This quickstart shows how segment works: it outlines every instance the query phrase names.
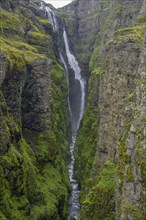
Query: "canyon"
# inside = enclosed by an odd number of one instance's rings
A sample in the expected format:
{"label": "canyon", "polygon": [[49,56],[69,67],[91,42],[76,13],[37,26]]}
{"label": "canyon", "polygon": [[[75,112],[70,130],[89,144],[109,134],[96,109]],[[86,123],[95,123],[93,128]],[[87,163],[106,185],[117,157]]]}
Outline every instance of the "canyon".
{"label": "canyon", "polygon": [[146,167],[146,48],[146,34],[145,30],[146,20],[146,0],[75,0],[64,8],[56,9],[51,5],[39,0],[1,0],[1,28],[0,111],[0,219],[5,220],[9,219],[24,220],[71,220],[75,219],[86,220],[144,220],[146,215],[145,209]]}

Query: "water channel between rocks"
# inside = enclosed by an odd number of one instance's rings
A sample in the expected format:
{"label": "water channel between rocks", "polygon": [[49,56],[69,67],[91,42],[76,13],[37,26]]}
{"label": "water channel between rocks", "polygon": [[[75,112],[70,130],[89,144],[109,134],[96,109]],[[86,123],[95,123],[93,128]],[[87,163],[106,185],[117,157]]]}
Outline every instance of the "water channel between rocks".
{"label": "water channel between rocks", "polygon": [[[84,81],[81,76],[81,70],[79,66],[78,62],[76,58],[70,51],[70,49],[68,41],[67,33],[64,26],[62,28],[62,34],[61,38],[63,39],[63,44],[65,48],[65,51],[64,51],[66,59],[64,57],[61,48],[58,48],[59,52],[60,59],[64,67],[65,73],[66,71],[68,86],[68,105],[70,114],[71,124],[71,129],[72,133],[71,133],[70,154],[70,158],[68,166],[69,177],[72,189],[69,200],[69,204],[68,219],[70,220],[71,218],[78,219],[79,214],[80,210],[80,193],[78,181],[75,178],[74,173],[75,175],[75,169],[74,171],[75,164],[74,151],[76,140],[77,134],[83,114],[84,110],[85,102],[85,85]],[[60,35],[59,30],[59,26],[55,12],[50,8],[42,4],[40,9],[44,10],[48,19],[52,24],[53,25],[53,29],[56,30]],[[69,71],[70,73],[68,66],[73,70],[74,74],[74,78],[73,82],[77,85],[78,90],[79,91],[75,94],[74,95],[70,84],[70,78]],[[73,94],[74,98],[72,102],[71,98],[70,93]],[[76,109],[78,110],[73,110]]]}

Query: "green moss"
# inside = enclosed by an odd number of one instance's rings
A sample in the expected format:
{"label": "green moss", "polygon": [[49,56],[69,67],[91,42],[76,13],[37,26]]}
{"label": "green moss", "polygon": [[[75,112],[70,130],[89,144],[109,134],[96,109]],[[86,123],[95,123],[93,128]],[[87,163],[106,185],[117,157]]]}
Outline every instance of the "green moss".
{"label": "green moss", "polygon": [[92,75],[98,76],[102,74],[103,73],[101,69],[101,67],[97,67],[99,68],[94,69],[91,74],[94,74]]}
{"label": "green moss", "polygon": [[[46,218],[49,219],[67,219],[67,212],[68,194],[67,187],[69,187],[69,183],[65,165],[63,164],[62,155],[59,149],[59,144],[58,135],[56,136],[53,131],[46,135],[41,135],[35,140],[36,146],[39,149],[34,152],[26,142],[20,135],[20,140],[15,142],[9,146],[6,153],[1,157],[0,176],[0,183],[1,211],[1,215],[3,219],[7,219],[25,220]],[[5,121],[6,128],[4,125],[3,130],[7,129],[7,133],[3,134],[6,136],[10,136],[14,133],[20,133],[19,126],[15,123],[14,118],[6,110],[3,118]],[[4,99],[1,99],[1,105],[5,106],[4,105]],[[3,148],[6,144],[2,142]],[[61,137],[63,142],[63,137]],[[6,143],[6,137],[5,140]]]}
{"label": "green moss", "polygon": [[131,181],[134,180],[133,170],[133,166],[132,165],[128,165],[126,168],[126,174],[127,178]]}
{"label": "green moss", "polygon": [[37,45],[44,46],[44,47],[48,44],[52,43],[52,40],[50,36],[45,34],[43,34],[39,32],[35,32],[31,31],[30,33],[29,31],[28,38],[28,42],[33,45]]}
{"label": "green moss", "polygon": [[41,24],[50,25],[51,24],[48,19],[39,19],[38,19],[40,23],[41,21]]}
{"label": "green moss", "polygon": [[114,40],[112,39],[106,42],[106,46],[108,46],[114,43]]}
{"label": "green moss", "polygon": [[[96,79],[97,75],[93,71],[90,80],[89,93],[87,105],[85,111],[83,120],[82,125],[80,129],[76,145],[75,153],[76,159],[76,170],[77,170],[76,174],[82,186],[81,193],[81,200],[82,202],[85,198],[85,194],[86,188],[88,186],[89,182],[89,178],[91,177],[92,173],[93,163],[95,155],[96,144],[96,140],[98,132],[98,126],[99,120],[97,103],[96,92],[98,93],[98,79]],[[98,71],[99,74],[100,70],[101,69],[97,69],[96,72]]]}
{"label": "green moss", "polygon": [[129,94],[128,99],[129,101],[133,101],[135,97],[136,93],[135,95],[135,92],[131,92],[133,93]]}
{"label": "green moss", "polygon": [[[67,95],[67,83],[63,68],[54,58],[53,43],[52,37],[48,33],[52,34],[52,28],[50,23],[46,20],[35,16],[30,10],[28,13],[24,3],[20,2],[20,8],[21,12],[14,13],[1,10],[1,26],[0,30],[1,34],[1,52],[5,53],[7,57],[7,73],[9,77],[16,72],[11,70],[16,70],[23,74],[28,66],[30,67],[33,61],[37,59],[43,59],[52,58],[51,76],[50,97],[51,112],[50,121],[50,130],[47,134],[45,131],[37,135],[33,135],[28,145],[23,137],[23,129],[20,124],[18,125],[10,112],[7,111],[8,107],[2,93],[0,93],[0,119],[1,123],[0,138],[1,139],[0,146],[0,196],[1,199],[0,204],[1,209],[0,214],[0,219],[33,220],[40,219],[63,220],[67,219],[68,205],[68,193],[70,186],[66,165],[69,152],[69,147],[67,139],[68,135],[67,129],[68,127]],[[44,123],[42,120],[40,123]]]}
{"label": "green moss", "polygon": [[114,210],[114,199],[115,179],[115,165],[110,161],[106,161],[106,162],[103,168],[98,176],[93,180],[92,187],[89,192],[85,200],[82,205],[81,215],[81,219],[86,219],[87,217],[94,220],[103,219],[111,219],[111,220],[115,219]]}
{"label": "green moss", "polygon": [[[16,66],[14,67],[20,70],[24,69],[26,64],[28,64],[32,63],[35,59],[40,58],[45,58],[45,55],[41,54],[43,53],[49,53],[50,57],[53,57],[53,46],[52,37],[45,33],[45,27],[47,26],[42,26],[42,23],[46,25],[50,25],[48,21],[44,19],[39,19],[34,16],[33,15],[32,20],[28,19],[25,15],[27,13],[22,14],[18,12],[17,14],[15,13],[6,11],[2,9],[1,12],[1,25],[0,23],[1,30],[0,28],[1,34],[1,52],[7,53],[6,54],[9,61],[10,68],[11,70],[14,65]],[[47,44],[47,49],[46,47]]]}
{"label": "green moss", "polygon": [[98,46],[94,47],[93,53],[92,53],[89,65],[91,71],[92,71],[97,67],[98,67],[100,63],[99,54],[99,45],[98,47],[99,44],[100,34],[98,34],[95,45],[96,45]]}
{"label": "green moss", "polygon": [[43,31],[43,29],[39,27],[39,25],[37,23],[37,19],[33,19],[33,21],[30,21],[32,20],[26,18],[25,16],[20,13],[15,13],[11,12],[1,9],[1,14],[0,31],[3,36],[11,37],[18,36],[18,35],[22,37],[22,36],[26,34],[28,26],[31,31],[35,31],[40,32],[39,28],[40,29]]}
{"label": "green moss", "polygon": [[27,64],[31,64],[34,60],[40,58],[42,59],[47,58],[42,54],[38,54],[37,50],[29,45],[20,41],[13,39],[1,37],[0,41],[1,45],[1,52],[5,53],[9,62],[10,69],[11,69],[15,66],[18,70],[22,70],[25,69],[26,65]]}
{"label": "green moss", "polygon": [[12,46],[13,47],[19,50],[21,50],[25,52],[28,51],[30,51],[34,53],[38,53],[38,52],[35,48],[28,44],[22,41],[21,38],[20,39],[17,35],[16,37],[10,38],[2,37],[0,38],[3,44],[7,44],[5,45],[10,46],[10,50],[9,48],[10,51]]}
{"label": "green moss", "polygon": [[145,138],[143,135],[143,139],[142,137],[138,142],[135,151],[136,149],[137,158],[136,162],[140,167],[141,171],[142,183],[143,187],[146,187],[146,166],[145,155],[146,157],[145,152]]}
{"label": "green moss", "polygon": [[140,15],[137,19],[137,23],[142,24],[146,23],[146,15]]}
{"label": "green moss", "polygon": [[141,118],[141,122],[146,122],[146,116],[144,116]]}
{"label": "green moss", "polygon": [[0,212],[0,219],[3,220],[7,220],[7,218],[3,215],[1,211]]}
{"label": "green moss", "polygon": [[126,203],[126,204],[123,205],[122,208],[124,211],[125,216],[126,216],[127,218],[128,214],[135,220],[144,220],[145,219],[144,212],[143,210],[141,213],[140,213],[137,207],[131,204]]}
{"label": "green moss", "polygon": [[119,155],[123,162],[126,163],[130,162],[131,160],[131,159],[126,153],[126,143],[123,141],[125,140],[121,141],[119,151]]}
{"label": "green moss", "polygon": [[110,161],[106,161],[106,164],[105,162],[104,167],[102,171],[101,170],[101,174],[96,178],[99,179],[98,183],[96,187],[100,189],[100,191],[108,192],[110,189],[114,189],[115,185],[114,175],[115,173],[115,165]]}
{"label": "green moss", "polygon": [[11,12],[6,11],[1,9],[1,22],[0,20],[1,33],[8,33],[12,35],[13,34],[17,34],[18,32],[18,28],[20,24],[19,15],[15,14]]}
{"label": "green moss", "polygon": [[116,39],[118,43],[123,43],[123,40],[126,39],[134,40],[137,45],[139,45],[143,43],[144,41],[144,25],[137,25],[139,26],[128,27],[124,27],[120,28],[117,30],[115,32]]}

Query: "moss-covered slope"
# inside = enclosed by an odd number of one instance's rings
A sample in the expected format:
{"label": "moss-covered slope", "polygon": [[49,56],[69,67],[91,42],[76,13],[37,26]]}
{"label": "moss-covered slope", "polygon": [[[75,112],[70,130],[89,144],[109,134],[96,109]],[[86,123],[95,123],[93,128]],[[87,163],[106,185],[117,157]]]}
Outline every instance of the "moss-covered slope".
{"label": "moss-covered slope", "polygon": [[48,219],[52,220],[67,219],[67,210],[69,183],[66,167],[65,160],[67,160],[68,145],[67,141],[68,115],[66,96],[67,98],[67,86],[66,79],[63,68],[58,62],[53,51],[54,43],[53,39],[54,35],[52,26],[45,17],[44,13],[40,11],[40,5],[39,1],[24,1],[1,1],[1,52],[0,105],[0,219],[4,220],[6,219],[27,220]]}
{"label": "moss-covered slope", "polygon": [[[144,176],[145,170],[144,154],[145,144],[145,124],[144,119],[146,114],[145,110],[145,73],[146,67],[145,58],[145,39],[144,35],[145,29],[145,18],[144,1],[113,1],[108,0],[106,1],[93,1],[89,3],[82,1],[76,1],[76,5],[84,7],[84,15],[81,14],[77,16],[83,17],[78,22],[77,34],[84,33],[82,40],[87,41],[90,37],[91,32],[87,32],[86,26],[83,26],[83,19],[86,24],[86,19],[92,13],[93,22],[97,31],[94,37],[95,41],[91,55],[89,66],[90,71],[89,86],[87,104],[76,147],[76,161],[77,175],[81,185],[81,210],[80,219],[96,220],[101,219],[105,220],[110,219],[126,220],[131,219],[145,219],[145,197],[144,193],[146,185]],[[80,58],[81,61],[84,56],[88,55],[89,49],[82,44],[77,46],[76,51],[84,51]],[[74,7],[78,7],[72,4],[66,8],[69,12]],[[71,19],[66,21],[71,24],[73,28],[73,24]]]}

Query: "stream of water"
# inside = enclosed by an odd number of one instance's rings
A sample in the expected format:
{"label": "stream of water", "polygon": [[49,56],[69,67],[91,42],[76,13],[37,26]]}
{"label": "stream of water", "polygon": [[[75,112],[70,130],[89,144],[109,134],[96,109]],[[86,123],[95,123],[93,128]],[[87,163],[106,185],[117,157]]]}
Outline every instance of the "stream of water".
{"label": "stream of water", "polygon": [[[63,37],[65,48],[65,50],[67,61],[64,58],[60,48],[59,49],[59,53],[60,59],[64,67],[65,72],[66,72],[68,84],[68,94],[70,90],[69,85],[69,72],[68,65],[70,66],[74,73],[75,80],[79,82],[80,90],[78,91],[82,94],[80,94],[80,105],[76,106],[76,102],[72,104],[78,108],[79,108],[79,115],[78,117],[74,117],[74,112],[70,103],[70,96],[68,95],[68,104],[71,120],[71,124],[72,130],[70,148],[70,158],[68,168],[69,178],[71,183],[72,189],[71,194],[69,200],[69,207],[68,218],[69,220],[73,217],[74,219],[78,219],[79,214],[80,210],[80,201],[79,203],[80,197],[80,191],[78,182],[75,178],[74,173],[75,175],[75,169],[74,171],[75,164],[74,151],[78,128],[79,130],[80,123],[83,116],[84,109],[85,103],[85,86],[84,81],[81,76],[81,70],[79,66],[78,62],[75,56],[71,53],[68,41],[68,39],[66,31],[64,27],[62,27],[63,29]],[[52,24],[53,25],[53,29],[57,30],[59,32],[58,28],[59,26],[57,22],[57,18],[55,12],[47,6],[45,6],[42,4],[40,9],[44,10],[49,20]]]}

